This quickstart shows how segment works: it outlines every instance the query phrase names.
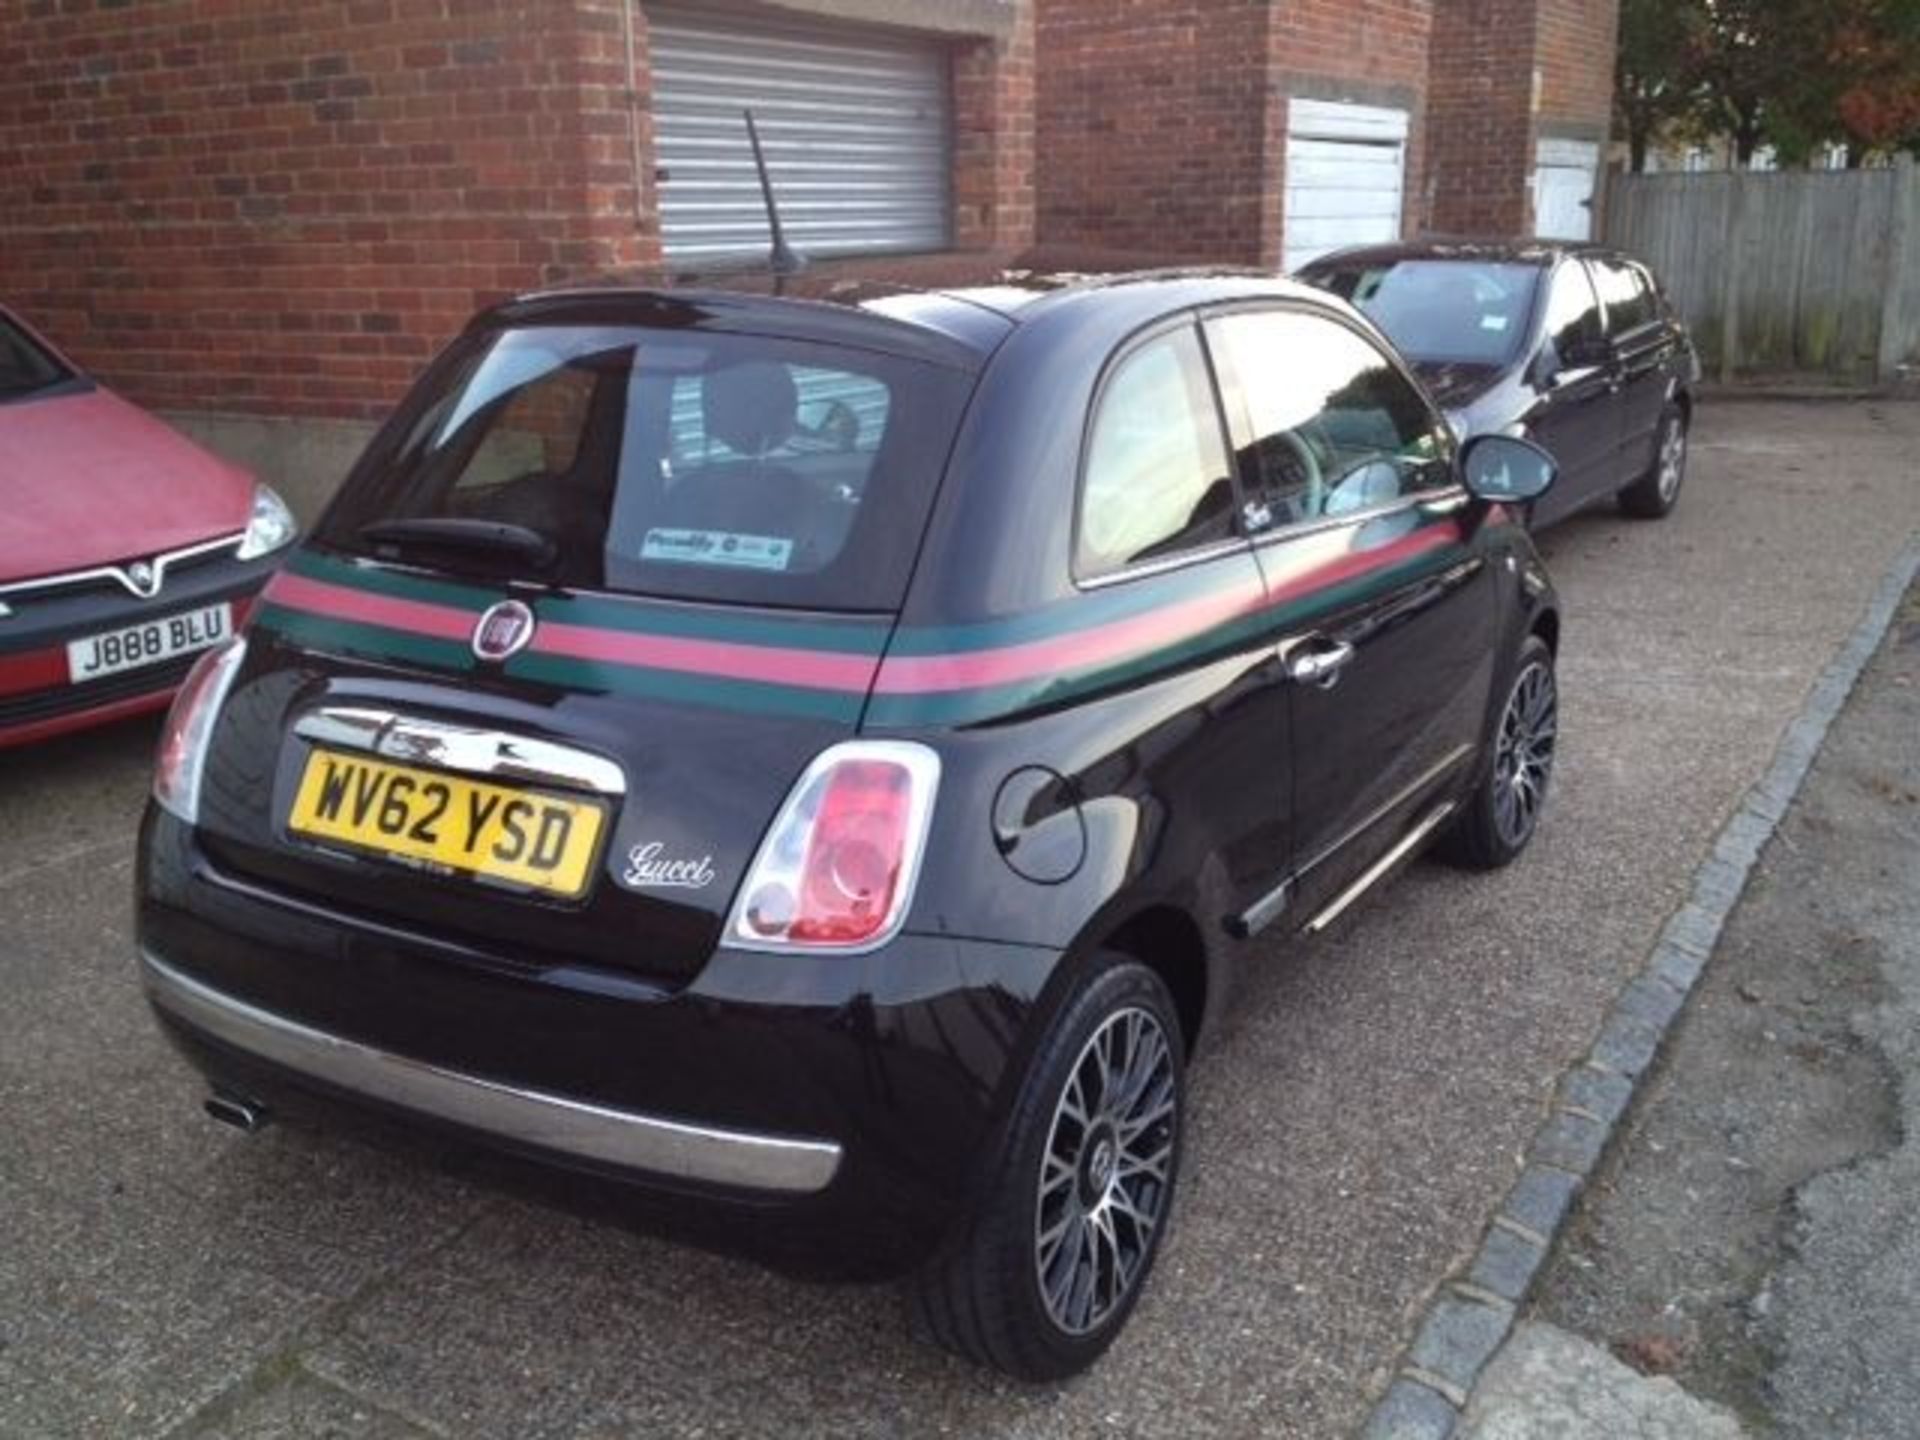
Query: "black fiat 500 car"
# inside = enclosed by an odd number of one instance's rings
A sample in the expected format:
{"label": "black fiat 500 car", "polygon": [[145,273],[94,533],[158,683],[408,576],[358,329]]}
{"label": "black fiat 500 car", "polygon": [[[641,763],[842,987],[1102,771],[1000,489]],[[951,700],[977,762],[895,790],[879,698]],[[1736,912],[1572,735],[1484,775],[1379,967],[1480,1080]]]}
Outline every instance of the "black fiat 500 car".
{"label": "black fiat 500 car", "polygon": [[1554,455],[1561,479],[1529,518],[1536,529],[1612,497],[1627,515],[1657,520],[1673,509],[1683,481],[1699,362],[1693,344],[1647,266],[1626,254],[1593,245],[1527,239],[1523,241],[1429,241],[1342,251],[1305,266],[1300,278],[1351,300],[1385,331],[1444,407],[1462,438],[1483,434],[1525,435]]}
{"label": "black fiat 500 car", "polygon": [[1370,325],[1332,296],[1258,275],[1184,273],[920,292],[808,281],[818,294],[604,287],[529,297],[485,313],[426,371],[237,638],[198,667],[169,720],[142,837],[137,919],[144,982],[159,1017],[211,1080],[215,1115],[243,1124],[312,1096],[422,1122],[633,1187],[759,1251],[774,1237],[847,1274],[908,1276],[935,1336],[1020,1377],[1064,1376],[1090,1363],[1127,1319],[1168,1224],[1179,1172],[1186,1059],[1227,1008],[1237,952],[1257,933],[1320,930],[1429,839],[1480,867],[1509,861],[1533,834],[1554,756],[1556,603],[1516,512],[1552,480],[1551,460],[1525,442],[1491,436],[1463,448]]}

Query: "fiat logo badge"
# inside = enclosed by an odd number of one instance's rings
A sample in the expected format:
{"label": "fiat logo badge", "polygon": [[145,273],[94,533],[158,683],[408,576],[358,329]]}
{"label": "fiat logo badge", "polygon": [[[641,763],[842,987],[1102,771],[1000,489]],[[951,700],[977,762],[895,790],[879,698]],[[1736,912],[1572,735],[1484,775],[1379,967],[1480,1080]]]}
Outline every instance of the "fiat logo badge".
{"label": "fiat logo badge", "polygon": [[495,604],[481,615],[472,636],[471,647],[475,655],[483,661],[503,662],[524,648],[531,641],[536,625],[535,615],[528,606],[517,600],[506,600]]}

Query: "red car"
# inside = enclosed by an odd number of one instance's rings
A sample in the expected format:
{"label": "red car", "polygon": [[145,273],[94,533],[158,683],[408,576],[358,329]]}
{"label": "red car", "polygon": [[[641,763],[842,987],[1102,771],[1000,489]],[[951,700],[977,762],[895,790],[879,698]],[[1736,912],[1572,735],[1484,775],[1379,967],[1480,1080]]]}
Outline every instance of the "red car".
{"label": "red car", "polygon": [[4,308],[0,308],[0,748],[165,706],[196,654],[233,633],[297,529],[292,513],[273,491],[94,382]]}

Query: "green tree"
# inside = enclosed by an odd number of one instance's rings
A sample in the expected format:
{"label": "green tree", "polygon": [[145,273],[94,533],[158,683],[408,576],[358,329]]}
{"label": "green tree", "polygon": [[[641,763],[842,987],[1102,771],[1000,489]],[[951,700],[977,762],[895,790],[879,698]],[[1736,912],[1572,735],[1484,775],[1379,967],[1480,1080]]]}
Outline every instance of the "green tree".
{"label": "green tree", "polygon": [[1708,18],[1704,0],[1621,0],[1618,48],[1616,54],[1615,133],[1628,144],[1632,171],[1643,173],[1651,146],[1695,111],[1697,102],[1694,66]]}
{"label": "green tree", "polygon": [[1783,109],[1809,60],[1807,39],[1810,24],[1825,32],[1821,15],[1835,0],[1701,0],[1704,22],[1690,40],[1688,67],[1695,83],[1696,110],[1703,127],[1729,139],[1738,165],[1747,166],[1767,136],[1768,112]]}

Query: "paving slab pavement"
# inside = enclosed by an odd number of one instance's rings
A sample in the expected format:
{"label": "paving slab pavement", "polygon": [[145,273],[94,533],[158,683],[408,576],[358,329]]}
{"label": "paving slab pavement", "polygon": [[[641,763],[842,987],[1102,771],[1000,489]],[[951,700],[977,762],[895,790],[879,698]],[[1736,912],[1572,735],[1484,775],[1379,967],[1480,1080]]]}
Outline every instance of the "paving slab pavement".
{"label": "paving slab pavement", "polygon": [[[1700,988],[1543,1278],[1536,1314],[1605,1354],[1610,1351],[1741,1414],[1754,1432],[1817,1440],[1878,1440],[1920,1434],[1920,1120],[1920,586],[1906,601],[1759,866],[1703,976]],[[1536,1369],[1531,1398],[1510,1372],[1499,1381],[1501,1412],[1546,1423],[1561,1407]]]}
{"label": "paving slab pavement", "polygon": [[1644,1376],[1596,1345],[1541,1321],[1523,1322],[1488,1367],[1456,1431],[1458,1440],[1637,1440],[1745,1440],[1746,1432],[1731,1412],[1692,1396],[1670,1379]]}
{"label": "paving slab pavement", "polygon": [[1644,526],[1597,514],[1564,525],[1544,545],[1567,604],[1562,765],[1546,827],[1519,865],[1489,878],[1418,865],[1320,944],[1267,946],[1250,967],[1237,1022],[1196,1072],[1188,1177],[1168,1251],[1130,1331],[1092,1375],[1060,1389],[1013,1387],[910,1341],[891,1291],[800,1285],[744,1264],[526,1202],[453,1166],[278,1127],[245,1139],[203,1121],[197,1085],[156,1036],[133,989],[126,885],[153,727],[134,725],[0,760],[0,1178],[0,1206],[26,1218],[25,1241],[0,1250],[0,1434],[129,1436],[342,1433],[507,1436],[634,1433],[1079,1436],[1088,1434],[1333,1436],[1354,1428],[1386,1385],[1429,1295],[1474,1247],[1566,1065],[1590,1044],[1608,1001],[1640,963],[1717,830],[1920,517],[1920,406],[1741,404],[1702,411],[1688,491],[1670,522]]}

